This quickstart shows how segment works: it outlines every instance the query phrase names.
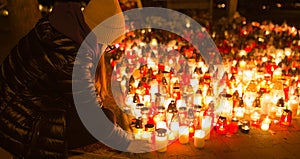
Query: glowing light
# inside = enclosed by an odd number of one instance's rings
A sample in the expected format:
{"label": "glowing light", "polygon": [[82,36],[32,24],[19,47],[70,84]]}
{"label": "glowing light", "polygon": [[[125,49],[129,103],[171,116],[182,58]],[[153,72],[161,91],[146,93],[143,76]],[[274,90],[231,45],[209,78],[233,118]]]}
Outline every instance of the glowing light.
{"label": "glowing light", "polygon": [[189,29],[191,25],[188,21],[186,24],[187,29],[188,27]]}
{"label": "glowing light", "polygon": [[280,3],[276,3],[277,8],[281,8],[282,6],[282,4]]}
{"label": "glowing light", "polygon": [[158,44],[157,40],[156,39],[152,39],[151,42],[152,47],[153,46],[157,46]]}

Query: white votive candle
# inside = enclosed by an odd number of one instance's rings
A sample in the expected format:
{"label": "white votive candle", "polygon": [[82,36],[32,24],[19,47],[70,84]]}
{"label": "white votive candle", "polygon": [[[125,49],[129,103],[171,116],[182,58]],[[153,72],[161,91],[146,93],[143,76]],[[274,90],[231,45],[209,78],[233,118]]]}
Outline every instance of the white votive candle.
{"label": "white votive candle", "polygon": [[167,126],[166,122],[162,121],[158,121],[160,122],[157,122],[156,127],[156,129],[163,128],[165,129]]}
{"label": "white votive candle", "polygon": [[262,122],[261,126],[261,130],[266,131],[270,130],[269,129],[269,123],[263,122]]}
{"label": "white votive candle", "polygon": [[172,133],[173,133],[176,138],[178,137],[179,129],[179,122],[175,121],[172,121],[170,124],[170,129]]}
{"label": "white votive candle", "polygon": [[166,152],[167,150],[168,141],[166,133],[168,131],[165,129],[157,129],[156,132],[157,133],[155,139],[156,144],[156,148],[158,152]]}
{"label": "white votive candle", "polygon": [[151,142],[151,133],[149,132],[145,132],[141,135],[141,139],[144,140]]}
{"label": "white votive candle", "polygon": [[181,144],[185,144],[189,143],[189,130],[188,126],[180,126],[179,129],[179,141]]}
{"label": "white votive candle", "polygon": [[261,125],[261,130],[266,131],[268,131],[270,126],[271,121],[267,116],[263,121]]}
{"label": "white votive candle", "polygon": [[205,143],[205,131],[203,130],[195,130],[194,137],[194,146],[197,148],[203,148]]}

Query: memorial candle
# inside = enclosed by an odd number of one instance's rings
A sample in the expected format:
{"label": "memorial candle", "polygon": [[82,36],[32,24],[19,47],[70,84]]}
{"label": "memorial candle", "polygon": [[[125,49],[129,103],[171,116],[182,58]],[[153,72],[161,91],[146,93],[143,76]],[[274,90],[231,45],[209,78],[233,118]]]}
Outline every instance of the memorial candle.
{"label": "memorial candle", "polygon": [[280,121],[281,126],[282,125],[289,126],[291,125],[292,115],[292,111],[291,111],[287,109],[285,109],[282,114]]}
{"label": "memorial candle", "polygon": [[268,115],[263,121],[261,125],[261,130],[265,131],[269,130],[269,128],[271,121],[268,117]]}
{"label": "memorial candle", "polygon": [[170,141],[175,140],[175,136],[173,132],[171,130],[168,134],[168,140]]}
{"label": "memorial candle", "polygon": [[243,123],[241,127],[241,132],[246,133],[244,134],[248,134],[250,130],[250,128],[249,121],[245,120],[244,122],[243,120]]}
{"label": "memorial candle", "polygon": [[143,129],[141,128],[136,128],[134,134],[134,138],[138,140],[139,139],[141,139],[143,133]]}
{"label": "memorial candle", "polygon": [[177,137],[178,137],[179,131],[179,122],[177,121],[172,121],[170,124],[170,129],[172,133],[173,131],[174,136]]}
{"label": "memorial candle", "polygon": [[197,148],[203,148],[205,143],[205,131],[203,130],[195,130],[194,139],[194,146]]}
{"label": "memorial candle", "polygon": [[167,128],[167,125],[165,121],[159,121],[158,123],[157,121],[156,127],[157,129],[162,128]]}
{"label": "memorial candle", "polygon": [[187,126],[180,126],[179,129],[179,142],[182,144],[187,144],[189,141],[189,127]]}
{"label": "memorial candle", "polygon": [[204,118],[202,120],[202,130],[204,130],[206,135],[205,138],[205,140],[209,140],[210,139],[210,135],[212,123],[212,117],[208,116],[204,116]]}
{"label": "memorial candle", "polygon": [[239,120],[235,117],[233,118],[232,119],[230,125],[230,133],[232,133],[233,134],[238,132],[239,127],[238,122],[239,124]]}
{"label": "memorial candle", "polygon": [[151,132],[150,132],[144,131],[146,132],[143,132],[141,136],[141,140],[145,140],[151,142]]}
{"label": "memorial candle", "polygon": [[296,96],[292,96],[290,100],[289,101],[289,108],[292,112],[292,117],[295,118],[297,116],[298,112],[299,102]]}
{"label": "memorial candle", "polygon": [[227,122],[226,117],[220,116],[217,122],[216,129],[217,133],[223,135],[227,133]]}
{"label": "memorial candle", "polygon": [[165,152],[167,151],[167,147],[168,141],[166,132],[168,131],[165,129],[159,128],[161,129],[157,129],[156,132],[156,139],[155,137],[156,147],[158,152]]}

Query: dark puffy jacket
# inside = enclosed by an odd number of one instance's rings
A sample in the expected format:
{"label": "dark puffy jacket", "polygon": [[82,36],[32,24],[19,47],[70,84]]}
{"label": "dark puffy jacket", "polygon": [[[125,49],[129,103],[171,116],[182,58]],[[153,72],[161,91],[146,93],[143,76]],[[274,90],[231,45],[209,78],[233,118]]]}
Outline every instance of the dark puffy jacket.
{"label": "dark puffy jacket", "polygon": [[[14,155],[23,158],[37,159],[54,158],[66,158],[68,149],[90,144],[96,141],[88,132],[83,125],[78,116],[74,105],[72,93],[72,71],[76,55],[80,45],[54,29],[49,23],[48,19],[42,19],[37,24],[25,37],[21,39],[4,61],[0,68],[0,146],[10,152]],[[115,131],[114,127],[109,127],[107,131],[104,131],[104,135],[112,137],[125,149],[129,143],[126,136],[120,134],[119,130]],[[96,92],[91,80],[91,85],[83,89],[88,91],[93,96]],[[95,43],[87,46],[90,51],[96,54],[96,40]],[[84,61],[88,63],[94,61]]]}

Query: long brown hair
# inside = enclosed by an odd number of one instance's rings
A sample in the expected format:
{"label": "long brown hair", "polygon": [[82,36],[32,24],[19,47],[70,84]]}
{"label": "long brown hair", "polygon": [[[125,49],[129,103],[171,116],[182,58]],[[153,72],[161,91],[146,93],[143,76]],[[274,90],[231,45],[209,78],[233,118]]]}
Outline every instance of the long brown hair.
{"label": "long brown hair", "polygon": [[103,54],[100,58],[100,59],[97,66],[95,77],[95,86],[98,94],[101,99],[103,101],[108,94],[107,83],[107,77],[106,66],[105,55]]}

